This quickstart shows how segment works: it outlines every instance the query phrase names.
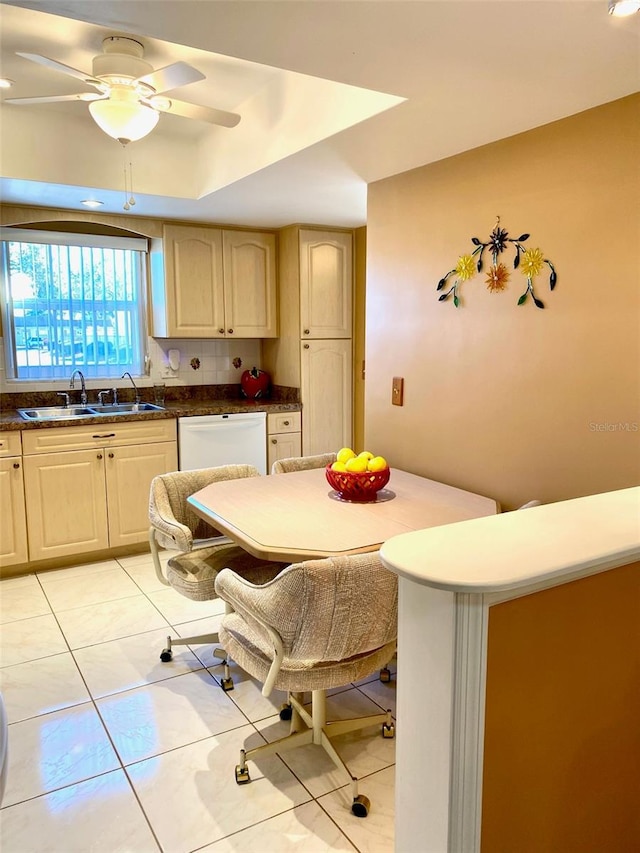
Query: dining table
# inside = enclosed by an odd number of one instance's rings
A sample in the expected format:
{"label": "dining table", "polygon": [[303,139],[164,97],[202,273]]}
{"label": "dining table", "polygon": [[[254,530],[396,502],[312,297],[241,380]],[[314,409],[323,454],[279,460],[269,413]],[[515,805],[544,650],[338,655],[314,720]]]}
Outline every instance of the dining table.
{"label": "dining table", "polygon": [[209,485],[189,497],[188,502],[195,513],[257,558],[289,563],[332,556],[341,556],[379,550],[383,543],[395,535],[495,514],[501,509],[495,500],[392,467],[389,482],[378,494],[375,501],[355,502],[343,500],[327,481],[324,468],[222,481]]}

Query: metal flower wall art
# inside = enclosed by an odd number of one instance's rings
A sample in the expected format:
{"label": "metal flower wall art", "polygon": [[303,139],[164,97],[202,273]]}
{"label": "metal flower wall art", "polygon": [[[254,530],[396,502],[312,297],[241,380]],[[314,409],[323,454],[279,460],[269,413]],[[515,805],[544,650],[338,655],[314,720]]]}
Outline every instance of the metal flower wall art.
{"label": "metal flower wall art", "polygon": [[492,294],[506,289],[511,273],[510,268],[498,259],[511,246],[515,248],[515,254],[513,260],[513,270],[517,270],[526,277],[526,288],[518,300],[518,305],[524,304],[529,298],[537,308],[545,309],[544,302],[534,293],[534,280],[542,271],[546,264],[550,269],[549,286],[553,292],[557,281],[557,274],[553,264],[539,248],[528,248],[524,245],[531,235],[525,233],[516,238],[509,237],[508,231],[500,227],[500,217],[497,217],[496,224],[487,241],[483,243],[478,237],[472,237],[471,242],[475,247],[470,253],[460,256],[456,265],[438,282],[437,291],[441,291],[455,275],[454,283],[439,296],[439,301],[444,302],[451,297],[455,307],[459,307],[461,303],[460,291],[461,285],[483,271],[483,256],[487,248],[491,255],[491,264],[486,273],[485,285]]}

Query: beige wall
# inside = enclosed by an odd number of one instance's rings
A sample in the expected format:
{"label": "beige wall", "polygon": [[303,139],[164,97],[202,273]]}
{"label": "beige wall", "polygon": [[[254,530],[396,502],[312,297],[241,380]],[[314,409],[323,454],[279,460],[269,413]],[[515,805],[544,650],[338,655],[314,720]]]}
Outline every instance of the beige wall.
{"label": "beige wall", "polygon": [[[367,447],[388,457],[392,465],[491,496],[508,509],[536,496],[546,502],[626,487],[640,480],[640,97],[635,95],[487,146],[370,185],[367,238],[367,363],[365,437]],[[536,278],[536,289],[547,309],[515,304],[527,283],[516,269],[505,293],[492,294],[486,289],[484,272],[462,286],[463,306],[437,302],[436,283],[472,247],[470,237],[488,238],[498,214],[511,237],[530,232],[529,247],[540,247],[558,270],[558,287],[550,294],[547,275]],[[391,377],[405,377],[405,406],[391,406]]]}

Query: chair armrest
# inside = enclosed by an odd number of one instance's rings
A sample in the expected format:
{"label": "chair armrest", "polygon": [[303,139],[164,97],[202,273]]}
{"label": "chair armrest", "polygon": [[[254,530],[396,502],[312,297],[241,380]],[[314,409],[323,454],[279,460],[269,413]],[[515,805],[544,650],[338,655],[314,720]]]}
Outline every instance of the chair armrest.
{"label": "chair armrest", "polygon": [[193,536],[191,530],[185,525],[179,522],[175,518],[169,519],[162,516],[154,505],[150,503],[149,512],[149,519],[151,526],[155,529],[157,540],[161,546],[185,552],[191,550],[193,546]]}
{"label": "chair armrest", "polygon": [[254,584],[229,568],[222,569],[215,578],[215,589],[218,596],[232,605],[234,610],[241,612],[251,618],[258,618],[261,624],[276,626],[279,621],[278,617],[286,605],[276,587],[270,595],[270,590],[273,586],[291,566],[288,566],[281,571],[276,578],[263,584]]}
{"label": "chair armrest", "polygon": [[[273,647],[273,658],[261,692],[263,696],[268,697],[271,693],[284,659],[284,650],[282,638],[276,629],[256,610],[267,611],[271,610],[270,604],[282,608],[282,601],[278,606],[277,599],[277,594],[265,596],[265,590],[272,582],[258,586],[251,583],[235,573],[231,569],[225,568],[217,576],[215,582],[216,593],[229,604],[250,623],[261,628],[269,638]],[[258,604],[267,604],[259,608]]]}

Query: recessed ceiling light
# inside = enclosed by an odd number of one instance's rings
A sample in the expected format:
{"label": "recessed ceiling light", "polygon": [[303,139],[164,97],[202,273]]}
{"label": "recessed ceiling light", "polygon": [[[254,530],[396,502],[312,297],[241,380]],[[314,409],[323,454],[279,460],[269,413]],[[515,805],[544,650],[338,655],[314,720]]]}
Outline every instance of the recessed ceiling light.
{"label": "recessed ceiling light", "polygon": [[640,11],[640,0],[609,0],[608,8],[609,14],[618,17],[626,17]]}
{"label": "recessed ceiling light", "polygon": [[14,81],[8,78],[1,78],[0,76],[0,88],[10,88],[14,83]]}
{"label": "recessed ceiling light", "polygon": [[97,200],[88,199],[81,202],[84,206],[91,208],[96,208],[102,206],[104,202]]}

